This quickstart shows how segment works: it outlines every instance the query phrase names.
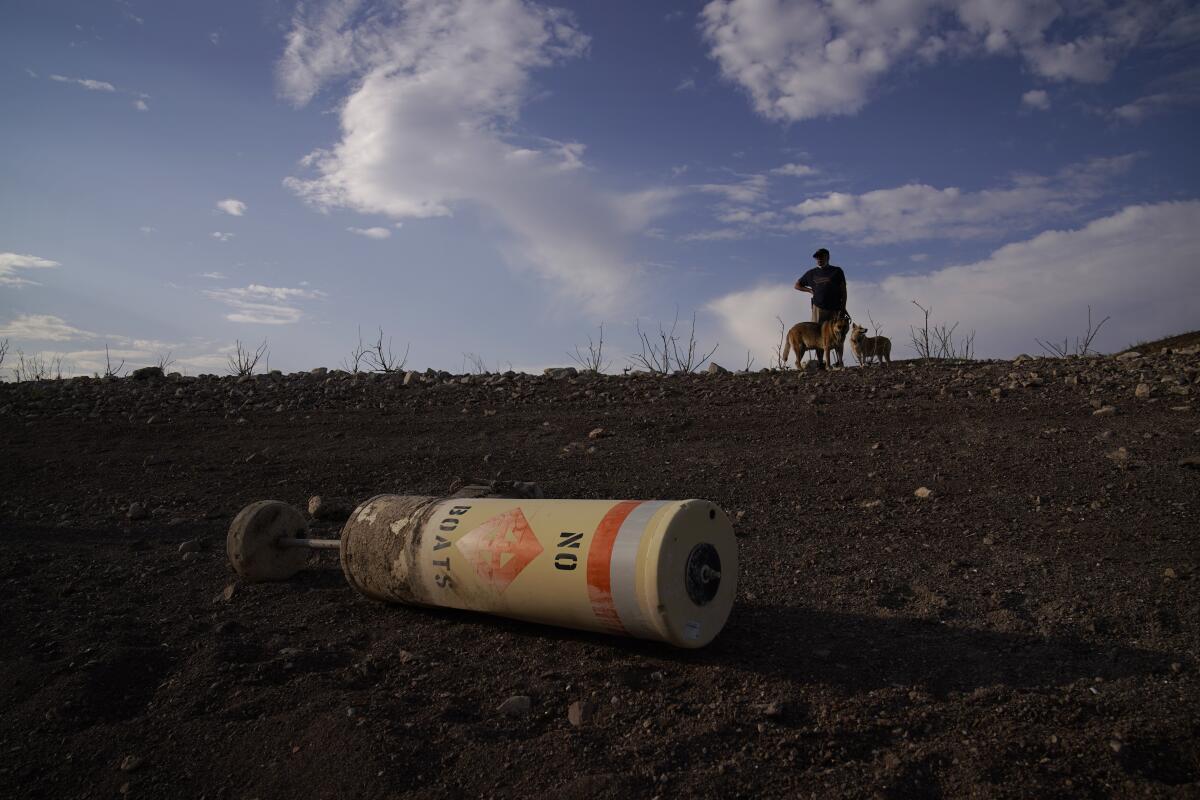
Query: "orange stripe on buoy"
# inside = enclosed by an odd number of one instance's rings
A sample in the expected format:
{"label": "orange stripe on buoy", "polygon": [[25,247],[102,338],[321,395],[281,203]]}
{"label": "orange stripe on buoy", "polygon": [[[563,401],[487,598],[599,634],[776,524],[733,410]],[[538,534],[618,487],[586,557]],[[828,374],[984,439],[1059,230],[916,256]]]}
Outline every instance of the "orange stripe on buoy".
{"label": "orange stripe on buoy", "polygon": [[611,566],[612,552],[619,530],[628,516],[643,501],[622,501],[613,506],[601,520],[594,533],[589,547],[587,559],[587,580],[589,595],[594,614],[603,628],[614,633],[625,634],[625,630],[613,602],[611,582]]}

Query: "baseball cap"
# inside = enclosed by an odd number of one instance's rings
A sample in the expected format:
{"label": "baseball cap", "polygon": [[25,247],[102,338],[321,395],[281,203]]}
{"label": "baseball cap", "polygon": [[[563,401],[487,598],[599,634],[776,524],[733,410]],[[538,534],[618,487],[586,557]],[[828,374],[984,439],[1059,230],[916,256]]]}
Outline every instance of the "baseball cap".
{"label": "baseball cap", "polygon": [[828,250],[824,248],[821,248],[814,252],[812,257],[817,258],[823,256],[828,258],[830,254]]}

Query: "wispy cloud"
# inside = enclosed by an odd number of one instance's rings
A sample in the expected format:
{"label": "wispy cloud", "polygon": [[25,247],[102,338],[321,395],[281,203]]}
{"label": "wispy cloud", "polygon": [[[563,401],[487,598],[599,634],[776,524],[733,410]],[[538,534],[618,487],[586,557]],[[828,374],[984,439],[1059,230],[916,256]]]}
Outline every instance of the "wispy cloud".
{"label": "wispy cloud", "polygon": [[32,341],[62,341],[93,338],[95,334],[74,327],[60,317],[44,314],[19,314],[7,323],[0,324],[0,337]]}
{"label": "wispy cloud", "polygon": [[1030,90],[1023,94],[1021,100],[1022,105],[1029,108],[1040,110],[1048,110],[1051,106],[1049,95],[1045,90]]}
{"label": "wispy cloud", "polygon": [[149,110],[149,107],[145,100],[139,98],[134,100],[133,105],[134,108],[139,111],[145,112]]}
{"label": "wispy cloud", "polygon": [[222,242],[229,242],[235,235],[234,233],[217,231],[211,233],[210,237]]}
{"label": "wispy cloud", "polygon": [[1120,60],[1134,48],[1153,42],[1159,48],[1170,45],[1160,35],[1189,14],[1191,4],[1182,0],[1061,3],[940,0],[910,0],[888,3],[871,0],[792,0],[712,0],[701,13],[701,30],[724,78],[741,87],[750,97],[755,111],[770,120],[789,121],[858,113],[890,71],[904,65],[929,64],[949,57],[1019,57],[1033,73],[1047,80],[1097,83],[1107,80]]}
{"label": "wispy cloud", "polygon": [[208,279],[221,280],[228,279],[226,275],[220,272],[216,271],[201,273],[199,277],[207,278]]}
{"label": "wispy cloud", "polygon": [[18,286],[27,285],[41,285],[36,282],[16,274],[18,270],[46,269],[60,266],[59,262],[32,255],[4,252],[0,254],[0,285]]}
{"label": "wispy cloud", "polygon": [[820,171],[811,166],[798,163],[789,163],[771,170],[771,174],[790,177],[804,177],[816,174]]}
{"label": "wispy cloud", "polygon": [[50,74],[49,79],[53,81],[67,83],[77,85],[91,91],[113,92],[117,91],[115,86],[109,82],[97,80],[89,79],[74,78],[56,74]]}
{"label": "wispy cloud", "polygon": [[231,309],[225,318],[233,322],[273,325],[289,324],[299,322],[304,316],[302,309],[298,306],[299,301],[323,298],[325,293],[315,290],[300,288],[273,287],[257,284],[251,284],[245,287],[214,290],[203,290],[204,295],[222,303]]}
{"label": "wispy cloud", "polygon": [[215,204],[217,209],[229,215],[239,217],[244,215],[247,208],[246,203],[234,198],[228,198],[219,201]]}
{"label": "wispy cloud", "polygon": [[346,231],[365,237],[378,240],[388,239],[391,235],[391,231],[387,228],[377,226],[368,228],[348,227]]}

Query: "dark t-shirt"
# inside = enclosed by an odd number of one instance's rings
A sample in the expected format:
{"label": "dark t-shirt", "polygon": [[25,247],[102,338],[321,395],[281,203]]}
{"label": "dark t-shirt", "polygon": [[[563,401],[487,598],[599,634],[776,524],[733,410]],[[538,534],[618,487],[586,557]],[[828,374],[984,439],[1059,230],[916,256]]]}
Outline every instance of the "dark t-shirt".
{"label": "dark t-shirt", "polygon": [[820,308],[834,310],[844,310],[846,302],[846,284],[843,272],[839,267],[829,265],[823,268],[816,266],[804,274],[799,281],[800,285],[810,288],[813,293],[812,304]]}

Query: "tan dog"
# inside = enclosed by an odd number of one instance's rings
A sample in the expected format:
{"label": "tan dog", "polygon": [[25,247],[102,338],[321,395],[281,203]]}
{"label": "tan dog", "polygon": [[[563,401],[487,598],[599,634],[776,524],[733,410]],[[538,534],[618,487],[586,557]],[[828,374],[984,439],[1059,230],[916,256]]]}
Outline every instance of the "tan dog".
{"label": "tan dog", "polygon": [[885,366],[890,364],[891,340],[883,336],[872,337],[866,336],[867,328],[853,323],[850,339],[852,349],[860,364],[866,364],[873,358],[879,358],[881,364]]}
{"label": "tan dog", "polygon": [[796,369],[801,368],[801,361],[808,349],[815,350],[820,369],[824,369],[829,361],[829,353],[836,353],[838,357],[838,366],[844,366],[843,353],[845,338],[850,325],[849,318],[844,315],[821,323],[803,322],[796,324],[788,331],[782,357],[785,363],[791,352],[795,352]]}

